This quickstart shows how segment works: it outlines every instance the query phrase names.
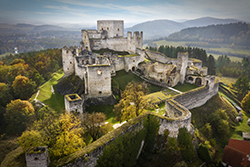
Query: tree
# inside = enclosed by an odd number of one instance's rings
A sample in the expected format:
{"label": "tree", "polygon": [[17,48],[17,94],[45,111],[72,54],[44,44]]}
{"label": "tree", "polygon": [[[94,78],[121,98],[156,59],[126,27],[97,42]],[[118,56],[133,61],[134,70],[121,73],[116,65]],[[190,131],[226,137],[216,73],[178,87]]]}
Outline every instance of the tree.
{"label": "tree", "polygon": [[215,64],[215,60],[213,56],[211,55],[209,55],[208,60],[208,74],[211,75],[215,75],[215,71],[216,69]]}
{"label": "tree", "polygon": [[179,148],[180,146],[182,156],[186,162],[188,162],[192,161],[195,157],[195,153],[194,148],[192,142],[192,137],[191,135],[185,127],[184,128],[180,128],[179,131],[178,138]]}
{"label": "tree", "polygon": [[19,144],[25,152],[32,147],[34,147],[43,146],[44,144],[43,138],[42,137],[40,133],[40,132],[32,130],[30,131],[26,131],[22,133],[21,137],[18,138],[18,142]]}
{"label": "tree", "polygon": [[222,109],[220,109],[216,110],[213,114],[212,113],[209,119],[209,121],[212,127],[213,131],[214,132],[218,135],[222,137],[223,137],[229,134],[230,131],[229,126],[228,120],[229,118],[226,112]]}
{"label": "tree", "polygon": [[12,97],[9,85],[4,83],[0,83],[0,105],[5,106],[11,101],[13,97]]}
{"label": "tree", "polygon": [[17,133],[18,134],[19,134],[24,131],[26,127],[30,120],[30,119],[34,112],[34,109],[31,103],[30,102],[18,99],[16,100],[10,102],[12,103],[7,104],[6,109],[6,113],[4,114],[5,120],[7,124],[7,132],[13,134]]}
{"label": "tree", "polygon": [[238,99],[241,100],[243,99],[248,92],[249,88],[249,80],[247,76],[240,76],[237,80],[235,84],[233,85],[238,92]]}
{"label": "tree", "polygon": [[103,135],[107,133],[107,131],[104,127],[100,127],[105,123],[106,117],[105,113],[95,112],[91,114],[87,113],[86,113],[84,117],[83,126],[84,126],[86,130],[90,135],[93,139],[93,140],[97,140],[99,138]]}
{"label": "tree", "polygon": [[200,143],[197,149],[198,156],[205,162],[208,163],[212,162],[211,161],[211,156],[207,147],[201,143]]}
{"label": "tree", "polygon": [[243,99],[241,103],[243,108],[247,110],[250,110],[250,92],[248,92],[248,93]]}
{"label": "tree", "polygon": [[201,128],[201,132],[209,138],[212,136],[212,128],[210,124],[211,123],[207,123]]}
{"label": "tree", "polygon": [[15,79],[12,85],[16,97],[22,99],[28,99],[32,94],[35,90],[36,86],[36,83],[33,81],[24,76],[18,75]]}
{"label": "tree", "polygon": [[140,115],[144,110],[150,107],[152,107],[149,100],[143,97],[146,95],[146,89],[142,84],[136,83],[132,81],[126,87],[122,94],[122,98],[117,105],[114,106],[114,111],[116,115],[116,119],[119,121],[123,121],[124,120],[128,121],[130,119]]}
{"label": "tree", "polygon": [[[61,115],[55,126],[54,125],[56,131],[59,132],[57,137],[55,143],[53,143],[52,150],[54,156],[61,156],[68,155],[81,149],[86,145],[81,136],[82,132],[81,123],[78,117],[75,117],[72,113],[71,115],[67,114],[62,114],[64,115]],[[47,143],[50,144],[52,143]]]}

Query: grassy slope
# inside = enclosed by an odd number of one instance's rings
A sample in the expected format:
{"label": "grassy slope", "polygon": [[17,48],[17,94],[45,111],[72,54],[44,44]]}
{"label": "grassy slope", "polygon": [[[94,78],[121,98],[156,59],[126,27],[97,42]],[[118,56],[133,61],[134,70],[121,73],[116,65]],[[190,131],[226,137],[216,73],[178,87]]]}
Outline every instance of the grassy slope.
{"label": "grassy slope", "polygon": [[[58,81],[63,75],[63,70],[61,69],[53,74],[52,78],[40,87],[40,92],[38,97],[36,98],[41,101],[53,109],[58,112],[62,112],[65,108],[64,107],[64,97],[61,95],[55,92],[55,94],[52,94],[51,90],[51,86],[52,86],[56,85]],[[31,98],[32,99],[34,99],[36,95],[35,93]]]}
{"label": "grassy slope", "polygon": [[217,76],[215,77],[219,79],[219,82],[223,82],[224,84],[229,85],[230,83],[234,84],[236,82],[237,78],[229,77],[222,77],[224,76],[221,77]]}
{"label": "grassy slope", "polygon": [[182,92],[184,92],[197,88],[198,86],[193,84],[187,83],[182,84],[184,85],[177,85],[173,87],[173,88],[178,90]]}
{"label": "grassy slope", "polygon": [[203,125],[207,123],[208,121],[209,116],[213,113],[218,109],[222,108],[226,111],[230,119],[229,124],[230,122],[230,135],[221,139],[219,136],[212,136],[217,139],[216,140],[218,152],[216,154],[215,160],[217,161],[221,159],[225,145],[227,145],[230,138],[232,138],[242,140],[242,132],[246,132],[244,131],[250,132],[250,128],[247,124],[247,119],[250,115],[242,111],[244,116],[243,122],[241,123],[236,123],[234,122],[235,118],[238,114],[234,107],[232,106],[230,102],[221,96],[220,95],[216,95],[204,105],[200,107],[191,110],[192,116],[192,123],[196,128],[200,129]]}

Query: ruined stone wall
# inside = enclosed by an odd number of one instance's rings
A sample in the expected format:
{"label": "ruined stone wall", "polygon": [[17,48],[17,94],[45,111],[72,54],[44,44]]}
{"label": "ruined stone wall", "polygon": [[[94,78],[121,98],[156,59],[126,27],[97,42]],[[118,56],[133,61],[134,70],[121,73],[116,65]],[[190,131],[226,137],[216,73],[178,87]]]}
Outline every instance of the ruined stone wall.
{"label": "ruined stone wall", "polygon": [[218,82],[213,84],[212,83],[206,86],[203,86],[198,88],[184,93],[179,95],[176,95],[174,98],[174,100],[185,107],[189,109],[191,109],[202,106],[203,105],[210,99],[215,95],[219,92],[218,91],[219,83]]}
{"label": "ruined stone wall", "polygon": [[111,96],[112,92],[111,91],[111,67],[108,65],[88,65],[88,74],[87,78],[88,82],[88,97],[98,97]]}
{"label": "ruined stone wall", "polygon": [[143,129],[143,120],[149,116],[149,115],[153,115],[154,116],[158,119],[160,124],[158,134],[160,135],[164,135],[165,130],[169,130],[170,132],[169,136],[173,137],[177,137],[178,135],[178,129],[182,127],[185,127],[192,133],[193,130],[191,125],[191,113],[189,112],[190,114],[185,114],[180,118],[182,119],[172,119],[152,113],[146,113],[138,117],[131,120],[127,123],[120,127],[107,134],[96,141],[87,146],[80,151],[76,152],[77,156],[70,156],[73,157],[79,157],[74,159],[73,159],[66,157],[58,161],[59,162],[58,166],[71,167],[77,167],[81,166],[88,167],[94,167],[97,163],[98,158],[102,153],[105,148],[105,146],[116,140],[117,136],[123,135],[132,131],[132,132],[136,133]]}
{"label": "ruined stone wall", "polygon": [[91,49],[95,50],[99,50],[103,48],[107,48],[112,50],[121,51],[127,51],[128,49],[127,39],[122,37],[120,37],[118,38],[99,39],[93,39],[93,48]]}
{"label": "ruined stone wall", "polygon": [[124,68],[127,73],[130,69],[131,71],[133,67],[135,71],[136,69],[137,68],[139,63],[145,60],[144,59],[144,58],[139,55],[135,55],[137,56],[126,57],[125,55],[124,60]]}
{"label": "ruined stone wall", "polygon": [[122,20],[98,20],[97,23],[97,30],[100,32],[104,30],[107,31],[107,36],[108,38],[115,37],[123,37],[124,35],[124,21]]}
{"label": "ruined stone wall", "polygon": [[113,62],[114,68],[114,70],[117,71],[123,70],[125,68],[124,63],[124,58],[122,57],[118,57],[114,58],[114,64]]}
{"label": "ruined stone wall", "polygon": [[183,84],[185,80],[186,72],[188,61],[188,52],[184,53],[182,52],[178,52],[177,57],[177,71],[181,71],[179,72],[180,74],[180,82]]}
{"label": "ruined stone wall", "polygon": [[148,50],[145,50],[146,54],[150,57],[151,60],[156,61],[163,63],[169,63],[173,60],[170,58],[169,58],[163,54],[162,53]]}
{"label": "ruined stone wall", "polygon": [[48,147],[37,147],[40,149],[44,148],[45,149],[44,153],[42,150],[42,153],[30,153],[33,148],[33,147],[26,153],[25,154],[25,155],[27,167],[48,167],[50,162],[49,154],[47,148]]}
{"label": "ruined stone wall", "polygon": [[[74,51],[73,47],[70,48],[64,47],[62,49],[62,60],[63,66],[64,76],[66,77],[74,73],[75,71],[75,60],[74,60],[75,58]],[[78,52],[78,49],[75,49],[75,52]]]}

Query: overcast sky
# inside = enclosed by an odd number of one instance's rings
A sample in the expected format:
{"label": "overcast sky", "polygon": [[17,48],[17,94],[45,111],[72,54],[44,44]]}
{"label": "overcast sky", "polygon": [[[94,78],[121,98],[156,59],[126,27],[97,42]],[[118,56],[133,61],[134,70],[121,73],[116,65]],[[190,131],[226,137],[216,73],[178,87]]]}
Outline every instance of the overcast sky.
{"label": "overcast sky", "polygon": [[0,0],[0,22],[13,22],[39,24],[78,23],[88,25],[95,25],[97,20],[106,19],[120,19],[125,21],[125,24],[130,25],[150,20],[161,19],[167,19],[176,21],[199,18],[202,17],[231,18],[250,22],[250,0],[121,0],[65,0]]}

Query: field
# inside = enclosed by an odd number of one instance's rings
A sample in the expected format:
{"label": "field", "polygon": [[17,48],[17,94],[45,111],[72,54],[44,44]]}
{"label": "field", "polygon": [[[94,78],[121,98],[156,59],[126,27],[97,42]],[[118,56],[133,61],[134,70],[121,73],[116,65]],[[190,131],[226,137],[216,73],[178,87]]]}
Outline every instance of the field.
{"label": "field", "polygon": [[[41,101],[53,109],[58,112],[62,112],[64,109],[64,97],[56,92],[53,94],[51,90],[51,85],[52,87],[57,84],[58,80],[63,76],[63,70],[61,69],[53,74],[51,79],[44,84],[39,88],[40,90],[40,92],[37,98],[37,99]],[[35,93],[31,98],[32,99],[34,99],[36,95]]]}
{"label": "field", "polygon": [[219,82],[221,82],[227,85],[231,84],[229,83],[234,84],[236,82],[237,78],[227,77],[222,77],[224,76],[221,77],[217,76],[215,77],[219,79]]}
{"label": "field", "polygon": [[12,54],[8,52],[6,53],[2,54],[1,53],[0,58],[2,57],[5,57],[7,55]]}
{"label": "field", "polygon": [[[176,47],[179,46],[189,46],[202,48],[206,50],[208,54],[211,54],[217,59],[221,54],[230,56],[232,62],[233,61],[241,61],[242,59],[242,57],[232,56],[233,55],[245,55],[250,56],[250,50],[248,49],[244,49],[239,46],[237,47],[236,45],[234,48],[230,48],[230,45],[222,44],[214,44],[210,46],[208,45],[206,46],[207,43],[203,42],[199,42],[179,41],[177,42],[173,41],[159,40],[161,41],[156,41],[154,42],[157,46],[158,47],[162,45],[167,45]],[[214,54],[215,53],[217,54]]]}

